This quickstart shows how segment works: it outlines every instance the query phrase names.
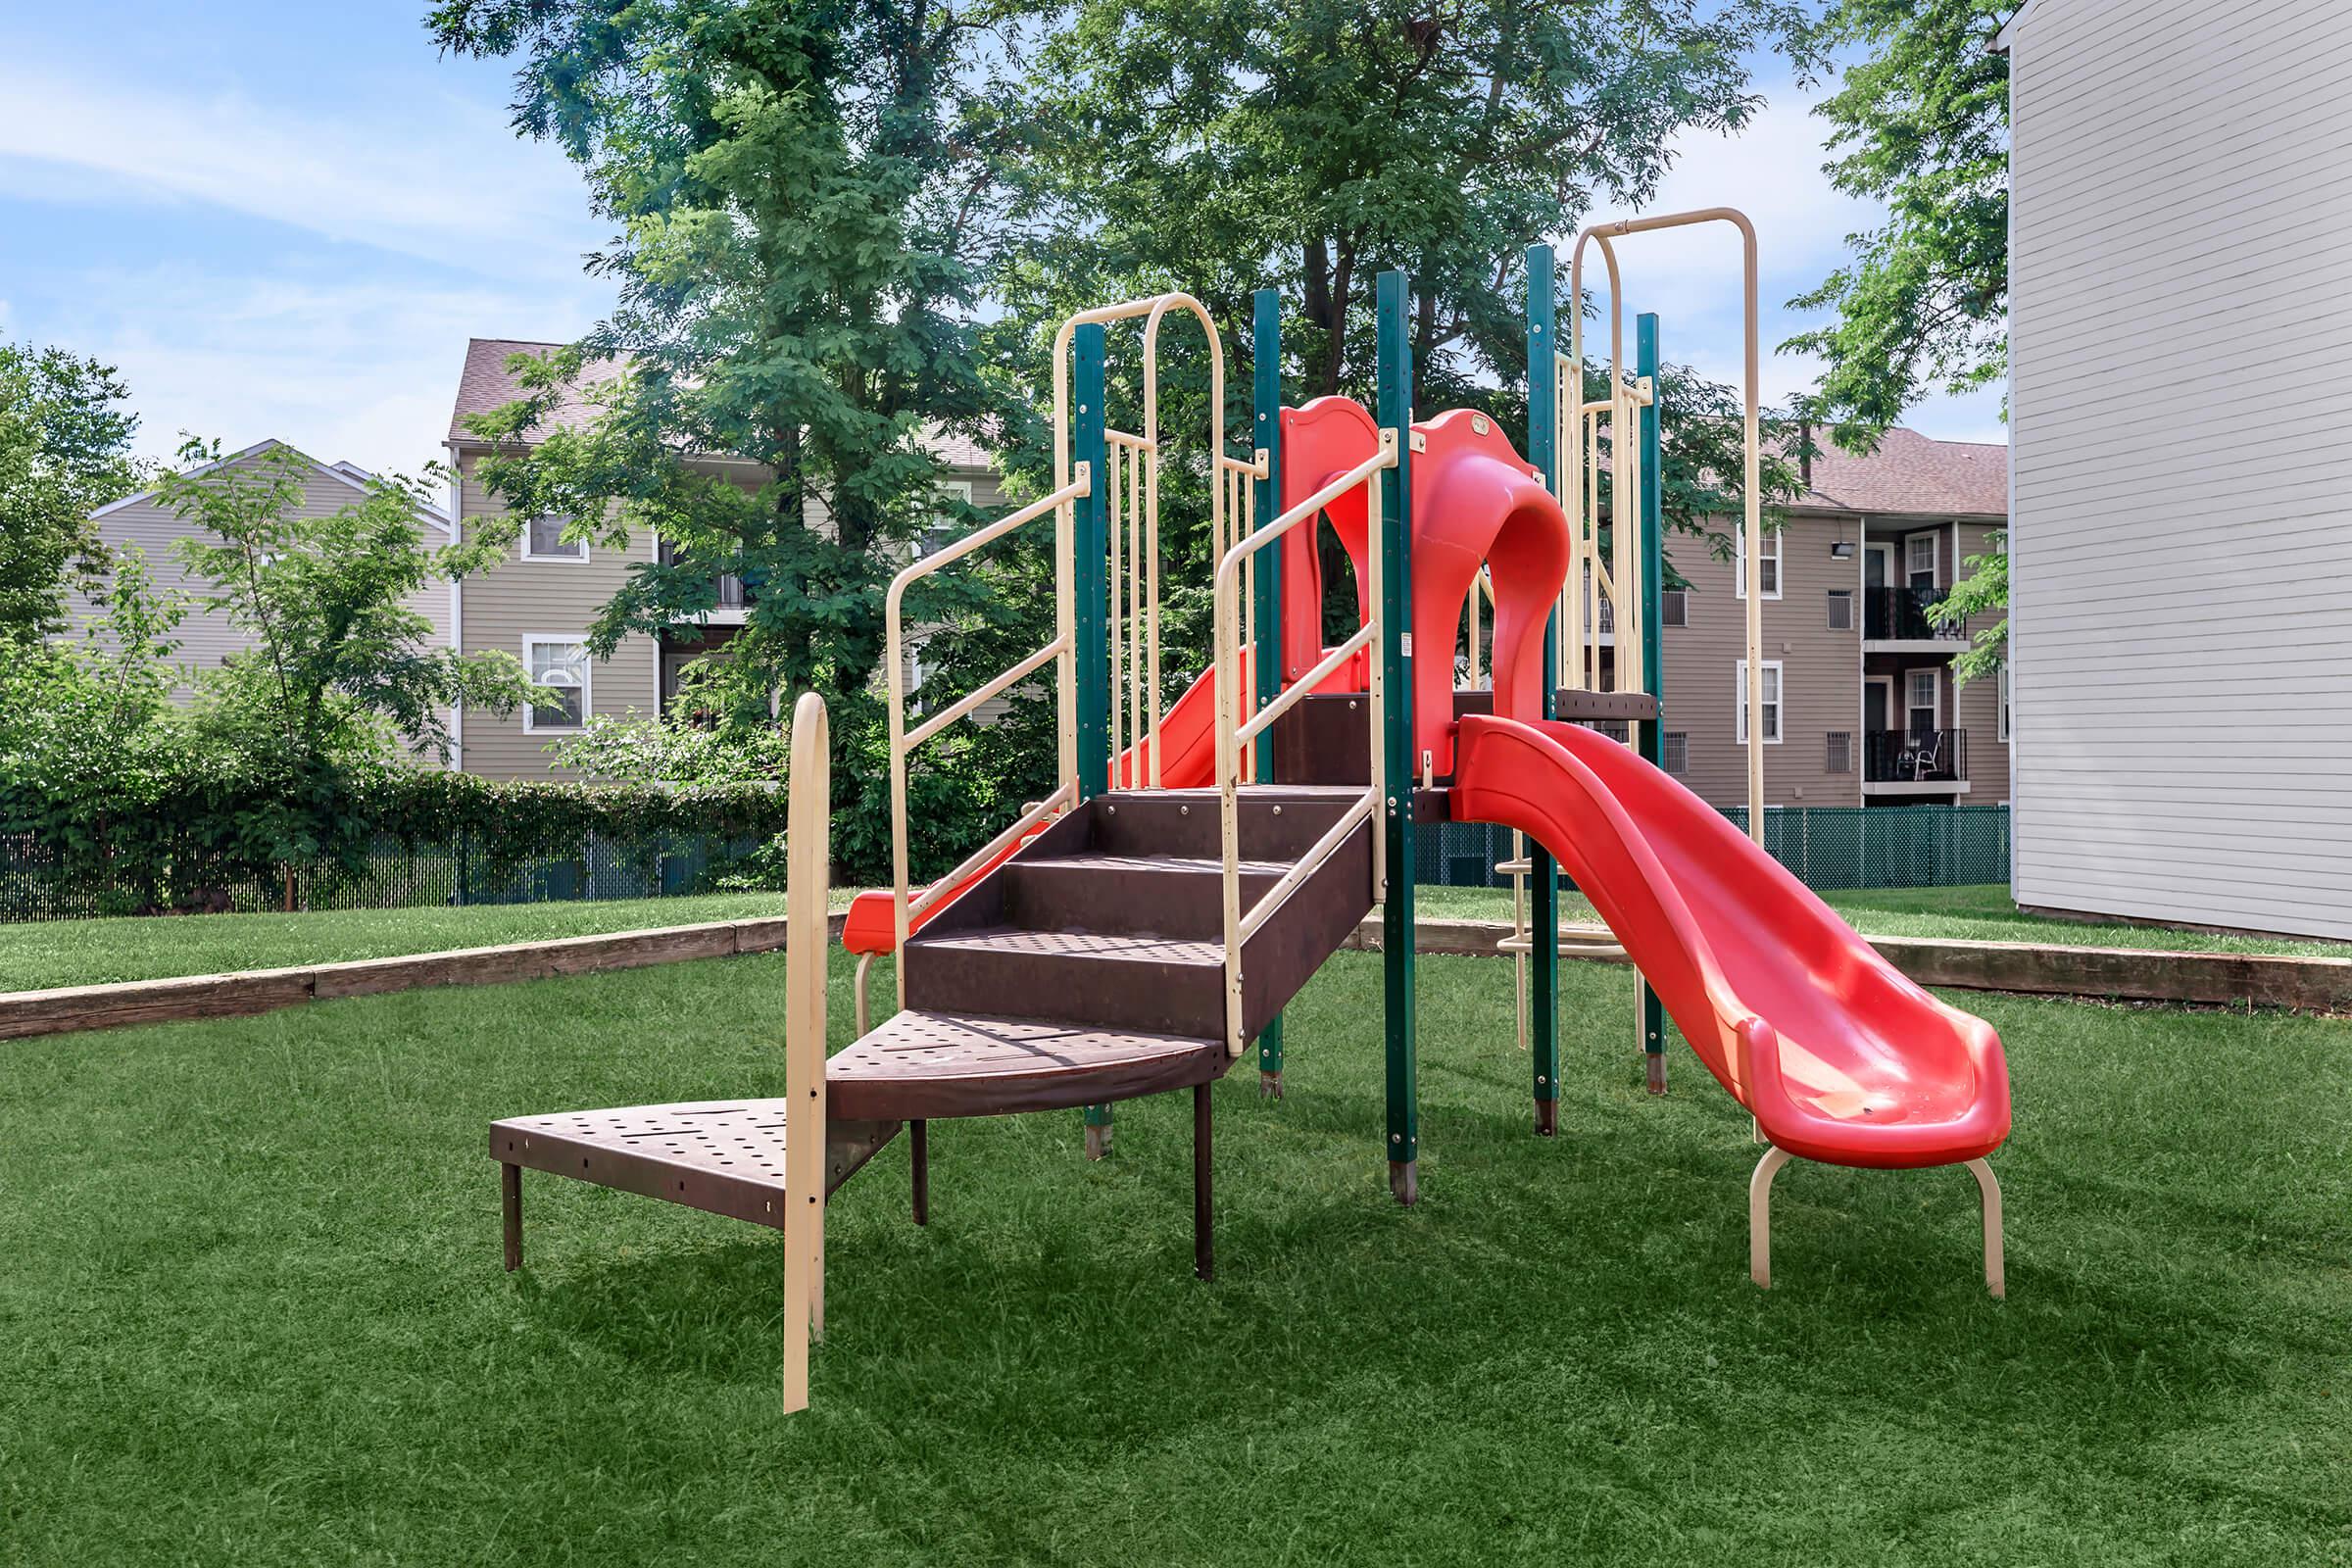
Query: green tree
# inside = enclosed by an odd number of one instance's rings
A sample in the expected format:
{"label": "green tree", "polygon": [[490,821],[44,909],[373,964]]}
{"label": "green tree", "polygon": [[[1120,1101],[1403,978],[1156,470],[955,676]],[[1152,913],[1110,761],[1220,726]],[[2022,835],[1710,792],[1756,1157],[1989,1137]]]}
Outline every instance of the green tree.
{"label": "green tree", "polygon": [[224,617],[253,640],[252,649],[201,676],[200,727],[264,776],[325,785],[352,768],[394,760],[403,745],[449,755],[447,715],[452,704],[509,712],[532,690],[517,660],[498,650],[466,656],[431,643],[433,625],[407,601],[430,582],[484,570],[501,555],[497,543],[481,541],[429,548],[417,519],[431,483],[397,476],[371,480],[366,498],[322,518],[302,515],[309,461],[281,446],[235,466],[218,467],[219,446],[190,441],[180,452],[186,470],[164,478],[158,503],[202,530],[175,546],[188,573],[211,587],[202,608]]}
{"label": "green tree", "polygon": [[[1622,0],[1568,7],[1483,0],[1433,8],[1416,0],[1085,0],[1037,51],[1028,77],[1026,134],[1039,150],[1020,209],[1040,234],[1004,270],[1007,316],[992,348],[1004,373],[1042,360],[1054,325],[1079,306],[1177,286],[1195,293],[1238,338],[1226,429],[1246,432],[1251,291],[1270,284],[1285,294],[1286,387],[1294,401],[1333,392],[1369,399],[1374,362],[1373,278],[1387,268],[1409,271],[1416,410],[1481,407],[1511,428],[1525,427],[1524,250],[1531,242],[1575,231],[1597,208],[1631,209],[1653,195],[1678,131],[1738,132],[1758,107],[1745,57],[1778,47],[1807,71],[1815,58],[1804,5],[1742,0],[1710,8]],[[1670,526],[1731,548],[1722,517],[1739,510],[1738,404],[1699,377],[1670,368],[1660,388]],[[1189,435],[1207,428],[1206,374],[1188,328],[1163,334],[1162,428]],[[1191,668],[1205,655],[1205,607],[1178,592],[1169,634]],[[1163,492],[1205,514],[1198,470],[1163,475]],[[1768,497],[1795,494],[1795,466],[1776,451],[1764,469]],[[1180,561],[1204,555],[1199,534],[1167,529],[1162,547]],[[1137,399],[1131,383],[1112,389],[1113,414]]]}
{"label": "green tree", "polygon": [[66,352],[0,342],[0,658],[23,659],[26,647],[64,628],[67,591],[74,583],[95,589],[106,574],[106,553],[88,514],[137,489],[146,473],[128,450],[138,419],[121,405],[128,392],[112,368]]}
{"label": "green tree", "polygon": [[[1837,0],[1823,24],[1825,42],[1868,51],[1817,110],[1832,125],[1828,171],[1838,189],[1884,204],[1888,217],[1881,226],[1849,237],[1855,257],[1790,307],[1838,312],[1835,321],[1790,339],[1785,348],[1821,354],[1826,364],[1808,412],[1828,421],[1840,444],[1864,451],[1929,390],[1964,393],[2000,381],[2006,373],[2009,177],[2008,58],[1985,47],[2015,7],[2013,0]],[[2006,656],[2008,574],[2004,532],[1969,564],[1974,573],[1929,613],[1941,624],[1998,612],[1953,666],[1959,681],[1989,675]]]}

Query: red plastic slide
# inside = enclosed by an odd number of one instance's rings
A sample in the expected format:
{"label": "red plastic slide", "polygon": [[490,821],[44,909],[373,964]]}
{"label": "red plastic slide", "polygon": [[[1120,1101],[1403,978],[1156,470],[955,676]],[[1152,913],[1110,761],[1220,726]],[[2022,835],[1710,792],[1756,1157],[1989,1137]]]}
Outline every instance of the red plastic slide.
{"label": "red plastic slide", "polygon": [[1801,1157],[1855,1167],[1914,1167],[1961,1162],[1987,1154],[2005,1141],[2012,1119],[2004,1053],[1990,1025],[1943,1004],[1895,970],[1818,898],[1717,811],[1626,747],[1575,725],[1467,716],[1459,726],[1452,818],[1499,823],[1530,834],[1559,860],[1641,968],[1702,1061],[1750,1111],[1772,1144]]}

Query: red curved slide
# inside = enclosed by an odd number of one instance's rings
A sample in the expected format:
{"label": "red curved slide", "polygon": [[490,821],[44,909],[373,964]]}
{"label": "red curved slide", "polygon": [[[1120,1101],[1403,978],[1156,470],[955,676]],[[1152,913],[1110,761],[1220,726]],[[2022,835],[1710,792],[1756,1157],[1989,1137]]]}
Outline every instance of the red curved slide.
{"label": "red curved slide", "polygon": [[2012,1119],[2006,1061],[1997,1034],[1982,1020],[1943,1004],[1894,969],[1817,897],[1713,808],[1627,748],[1579,726],[1473,716],[1460,721],[1452,818],[1499,823],[1528,833],[1559,859],[1647,978],[1697,1054],[1782,1151],[1817,1161],[1863,1167],[1914,1167],[1962,1162],[1988,1154],[2006,1139]]}

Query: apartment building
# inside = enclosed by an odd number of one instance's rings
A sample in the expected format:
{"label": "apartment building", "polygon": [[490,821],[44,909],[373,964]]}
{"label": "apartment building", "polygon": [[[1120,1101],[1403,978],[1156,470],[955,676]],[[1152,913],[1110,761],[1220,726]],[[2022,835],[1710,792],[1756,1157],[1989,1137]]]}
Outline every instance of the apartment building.
{"label": "apartment building", "polygon": [[[183,704],[193,699],[193,676],[253,648],[256,641],[220,611],[206,608],[216,596],[210,585],[190,576],[180,563],[175,543],[202,530],[160,502],[154,489],[116,501],[90,514],[100,538],[113,552],[140,551],[159,590],[186,594],[196,601],[174,634],[180,642],[175,661],[183,674],[171,695]],[[295,514],[307,518],[326,518],[367,498],[372,475],[353,463],[315,460],[278,441],[267,439],[189,471],[189,477],[228,477],[260,468],[281,451],[296,459],[302,493]],[[433,624],[435,641],[447,645],[456,606],[447,583],[432,583],[413,594],[408,606]],[[418,508],[416,521],[429,547],[445,546],[455,538],[451,518],[429,505]],[[68,592],[68,619],[77,637],[86,631],[103,607],[77,586]]]}
{"label": "apartment building", "polygon": [[[1788,508],[1786,525],[1766,538],[1762,563],[1765,781],[1768,806],[1829,806],[2001,803],[2009,796],[2007,678],[1954,684],[1950,665],[1973,628],[1936,626],[1927,615],[2006,523],[2007,449],[2002,445],[1940,441],[1897,427],[1866,457],[1832,448],[1811,460],[1803,498]],[[1740,560],[1718,560],[1691,536],[1675,535],[1667,548],[1689,588],[1662,596],[1666,768],[1713,805],[1732,808],[1745,803],[1744,570]]]}
{"label": "apartment building", "polygon": [[[716,608],[659,634],[625,636],[607,659],[590,657],[586,628],[635,566],[668,548],[647,534],[631,535],[624,547],[561,538],[568,518],[533,517],[518,529],[510,560],[458,585],[453,594],[456,644],[467,654],[497,647],[517,656],[547,698],[514,714],[465,713],[461,719],[459,764],[466,771],[493,777],[538,776],[548,771],[548,747],[579,731],[596,715],[657,717],[676,699],[681,671],[693,661],[721,651],[746,621],[752,593],[735,575],[717,571]],[[479,478],[480,465],[495,449],[467,428],[466,419],[516,400],[523,393],[508,365],[516,354],[544,353],[559,345],[531,341],[476,338],[468,341],[447,435],[455,526],[469,530],[508,514]],[[957,437],[937,443],[954,486],[972,504],[989,508],[1000,503],[999,482],[984,451]],[[557,409],[525,441],[539,441],[554,429],[582,425],[597,413],[585,390],[618,369],[611,364],[584,368],[580,394]],[[765,481],[765,469],[739,460],[710,457],[703,466],[752,486]]]}

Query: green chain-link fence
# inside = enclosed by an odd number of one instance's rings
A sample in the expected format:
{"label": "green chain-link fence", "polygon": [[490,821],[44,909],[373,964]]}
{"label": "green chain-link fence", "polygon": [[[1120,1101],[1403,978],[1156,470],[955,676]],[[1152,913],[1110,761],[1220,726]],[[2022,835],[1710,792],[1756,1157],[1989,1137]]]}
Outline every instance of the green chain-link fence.
{"label": "green chain-link fence", "polygon": [[[2011,833],[2008,806],[1921,806],[1881,808],[1833,807],[1771,808],[1765,814],[1765,848],[1811,888],[1826,890],[2003,884],[2010,880]],[[1498,887],[1510,884],[1493,868],[1511,855],[1511,832],[1494,825],[1443,823],[1418,828],[1417,856],[1425,885]],[[1724,813],[1741,831],[1746,832],[1746,808],[1734,807]]]}

